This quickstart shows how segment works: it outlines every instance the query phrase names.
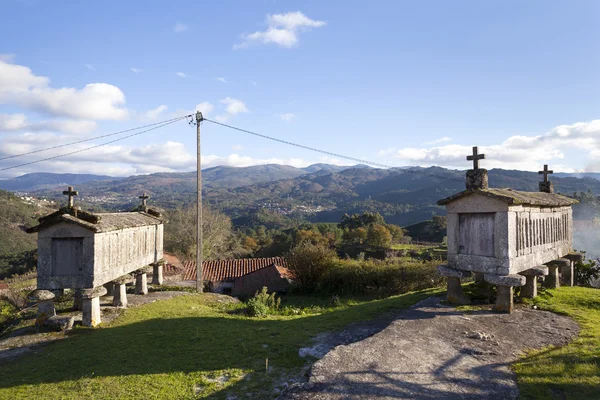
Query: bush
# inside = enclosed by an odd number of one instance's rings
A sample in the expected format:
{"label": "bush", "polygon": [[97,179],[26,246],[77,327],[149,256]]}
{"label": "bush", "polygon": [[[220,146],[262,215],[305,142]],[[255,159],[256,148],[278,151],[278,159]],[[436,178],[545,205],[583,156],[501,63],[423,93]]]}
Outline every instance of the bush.
{"label": "bush", "polygon": [[254,297],[248,300],[247,305],[247,309],[250,316],[262,318],[268,315],[275,314],[279,311],[281,299],[276,297],[274,292],[270,296],[267,292],[267,287],[263,287],[260,293],[257,291]]}
{"label": "bush", "polygon": [[575,266],[575,280],[577,285],[591,287],[593,282],[600,279],[600,266],[597,260],[587,260],[589,261],[577,262]]}
{"label": "bush", "polygon": [[0,333],[13,321],[17,318],[18,312],[17,308],[8,302],[0,301]]}
{"label": "bush", "polygon": [[296,282],[302,290],[309,292],[316,290],[325,273],[334,265],[337,258],[335,251],[322,246],[314,245],[310,243],[302,243],[290,250],[286,257],[290,268],[294,275]]}
{"label": "bush", "polygon": [[396,259],[383,261],[377,260],[371,260],[364,262],[359,262],[352,260],[339,260],[336,265],[320,280],[319,291],[330,294],[389,296],[443,285],[443,278],[436,272],[437,263],[426,263],[415,261],[408,261]]}

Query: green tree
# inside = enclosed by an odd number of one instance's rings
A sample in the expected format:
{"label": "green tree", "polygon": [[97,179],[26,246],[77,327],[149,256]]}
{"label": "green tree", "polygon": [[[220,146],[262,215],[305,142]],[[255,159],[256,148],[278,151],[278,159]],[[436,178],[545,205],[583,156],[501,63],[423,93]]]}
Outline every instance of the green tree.
{"label": "green tree", "polygon": [[390,248],[392,241],[392,236],[389,230],[385,226],[381,225],[371,225],[368,230],[367,235],[367,244],[372,247],[385,248]]}

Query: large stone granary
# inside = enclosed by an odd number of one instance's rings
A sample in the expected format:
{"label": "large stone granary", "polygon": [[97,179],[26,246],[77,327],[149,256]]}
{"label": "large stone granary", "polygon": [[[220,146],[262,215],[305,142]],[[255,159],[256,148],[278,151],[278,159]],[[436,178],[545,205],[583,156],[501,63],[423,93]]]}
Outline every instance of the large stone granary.
{"label": "large stone granary", "polygon": [[[150,267],[154,269],[154,275],[159,278],[163,254],[163,221],[160,214],[146,206],[146,195],[142,196],[143,204],[135,212],[105,213],[95,213],[87,212],[73,206],[73,196],[78,194],[70,187],[63,193],[69,196],[69,205],[39,219],[39,225],[29,229],[29,233],[38,232],[37,295],[42,290],[60,293],[65,289],[75,289],[82,302],[84,324],[93,326],[100,323],[99,297],[105,293],[104,284],[111,289],[114,282],[119,286],[118,294],[125,296],[125,282],[132,272],[136,272],[141,286],[145,286],[146,268]],[[51,296],[46,292],[45,297]]]}
{"label": "large stone granary", "polygon": [[456,303],[469,303],[468,299],[462,293],[459,279],[475,273],[476,278],[497,286],[498,294],[495,309],[499,311],[512,311],[512,287],[526,285],[522,293],[535,297],[537,276],[551,274],[546,280],[558,286],[560,272],[573,283],[573,261],[580,259],[581,255],[572,252],[572,205],[578,201],[553,192],[553,186],[546,176],[553,171],[543,170],[544,181],[540,183],[540,192],[528,192],[488,187],[487,171],[478,167],[478,160],[484,158],[474,147],[474,155],[467,158],[474,161],[474,169],[467,171],[466,190],[439,201],[438,204],[446,206],[447,218],[448,264],[438,268],[441,274],[448,277],[448,299]]}

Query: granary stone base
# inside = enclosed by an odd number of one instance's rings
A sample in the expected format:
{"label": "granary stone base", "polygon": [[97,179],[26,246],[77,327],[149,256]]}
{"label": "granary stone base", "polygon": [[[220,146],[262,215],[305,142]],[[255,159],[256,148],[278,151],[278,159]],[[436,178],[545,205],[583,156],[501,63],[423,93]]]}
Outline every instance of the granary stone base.
{"label": "granary stone base", "polygon": [[141,295],[145,295],[148,294],[147,279],[147,275],[144,271],[144,273],[140,273],[136,275],[135,292],[135,294]]}
{"label": "granary stone base", "polygon": [[505,286],[497,285],[497,291],[496,302],[492,307],[493,311],[500,312],[508,313],[512,313],[514,308],[513,299],[513,286]]}
{"label": "granary stone base", "polygon": [[155,263],[157,264],[153,264],[153,269],[152,284],[157,285],[162,285],[163,283],[163,265],[161,264]]}
{"label": "granary stone base", "polygon": [[451,277],[447,277],[447,299],[450,303],[462,305],[466,305],[471,304],[470,300],[464,293],[462,289],[461,283],[459,278]]}
{"label": "granary stone base", "polygon": [[111,304],[115,307],[124,308],[126,308],[128,304],[127,300],[126,287],[125,283],[115,283],[114,286],[113,303]]}
{"label": "granary stone base", "polygon": [[555,289],[560,287],[560,278],[559,273],[565,269],[570,268],[571,264],[570,260],[564,258],[560,258],[549,262],[545,264],[549,267],[549,273],[544,283],[544,287],[551,289]]}
{"label": "granary stone base", "polygon": [[38,317],[42,317],[44,319],[50,318],[55,316],[56,312],[54,304],[54,300],[46,300],[44,301],[39,301],[38,306]]}
{"label": "granary stone base", "polygon": [[56,298],[62,297],[64,294],[65,290],[63,289],[55,289],[50,291],[55,295]]}
{"label": "granary stone base", "polygon": [[526,282],[524,286],[521,291],[521,297],[528,298],[532,298],[537,297],[537,276],[543,276],[548,274],[548,267],[541,265],[542,266],[537,266],[528,270],[523,271],[519,274],[526,276]]}
{"label": "granary stone base", "polygon": [[82,325],[89,327],[94,327],[101,323],[100,297],[95,297],[93,298],[89,298],[83,299],[83,312]]}
{"label": "granary stone base", "polygon": [[80,310],[82,310],[82,303],[81,294],[81,290],[78,289],[74,291],[74,295],[73,300],[74,301],[73,305],[73,309],[77,311]]}
{"label": "granary stone base", "polygon": [[114,296],[114,294],[115,286],[113,282],[109,282],[102,285],[106,288],[107,292],[107,295],[110,296]]}
{"label": "granary stone base", "polygon": [[560,284],[566,286],[574,286],[574,263],[570,262],[571,263],[567,266],[560,267]]}

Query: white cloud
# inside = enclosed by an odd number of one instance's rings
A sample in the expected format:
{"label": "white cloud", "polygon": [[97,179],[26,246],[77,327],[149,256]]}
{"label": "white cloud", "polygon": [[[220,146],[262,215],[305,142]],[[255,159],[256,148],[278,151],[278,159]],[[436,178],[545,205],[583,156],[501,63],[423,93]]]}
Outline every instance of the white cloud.
{"label": "white cloud", "polygon": [[[531,136],[519,135],[511,136],[499,144],[485,145],[479,145],[479,153],[486,153],[486,159],[480,163],[486,168],[506,168],[523,170],[536,171],[545,163],[555,160],[553,168],[557,170],[572,170],[572,167],[562,165],[565,160],[565,151],[571,149],[579,151],[588,163],[587,170],[598,170],[600,164],[600,130],[600,120],[594,120],[587,122],[580,122],[570,125],[561,125],[543,134]],[[391,155],[410,165],[418,165],[422,166],[439,165],[446,167],[466,169],[470,167],[470,163],[466,161],[466,156],[472,153],[472,145],[449,144],[442,146],[411,148],[389,149],[380,151],[380,155]]]}
{"label": "white cloud", "polygon": [[195,110],[195,111],[199,111],[205,116],[211,113],[214,108],[214,107],[211,103],[207,102],[203,102],[196,105]]}
{"label": "white cloud", "polygon": [[223,77],[216,77],[218,78],[214,78],[218,81],[223,83],[227,83],[231,82],[227,80]]}
{"label": "white cloud", "polygon": [[96,71],[96,69],[90,64],[85,64],[84,66],[90,70],[92,71]]}
{"label": "white cloud", "polygon": [[182,72],[176,72],[176,75],[182,78],[186,78],[186,74]]}
{"label": "white cloud", "polygon": [[229,97],[227,97],[220,102],[226,105],[226,111],[228,114],[235,115],[241,113],[245,113],[249,112],[249,111],[245,105],[241,100],[236,99]]}
{"label": "white cloud", "polygon": [[280,114],[280,118],[285,121],[288,122],[289,122],[294,118],[295,114],[291,113],[282,113],[284,114]]}
{"label": "white cloud", "polygon": [[176,23],[173,28],[173,31],[176,33],[180,33],[185,31],[189,29],[189,27],[187,24],[180,22],[176,22]]}
{"label": "white cloud", "polygon": [[432,145],[441,143],[448,142],[452,140],[450,137],[444,137],[436,139],[435,139],[431,141],[424,142],[423,145]]}
{"label": "white cloud", "polygon": [[234,49],[245,48],[252,44],[268,44],[272,43],[284,47],[288,48],[292,47],[298,43],[298,36],[300,32],[324,26],[327,22],[312,20],[299,11],[282,14],[267,15],[267,22],[268,28],[264,31],[259,31],[249,34],[243,34],[241,43],[234,45]]}
{"label": "white cloud", "polygon": [[130,70],[135,73],[137,74],[138,73],[143,72],[143,70],[138,68],[132,67],[131,66]]}
{"label": "white cloud", "polygon": [[166,111],[169,108],[165,105],[161,105],[153,109],[149,110],[145,113],[144,114],[144,118],[145,120],[154,121],[158,119],[162,113]]}
{"label": "white cloud", "polygon": [[32,123],[28,122],[25,114],[0,114],[0,132],[8,132],[27,131],[38,132],[42,131],[49,132],[53,131],[60,132],[78,134],[83,134],[91,132],[95,130],[97,125],[94,121],[82,120],[51,120]]}
{"label": "white cloud", "polygon": [[50,88],[48,78],[34,75],[30,68],[23,66],[0,61],[0,104],[9,104],[58,116],[66,116],[74,118],[99,120],[103,119],[112,120],[125,119],[128,115],[128,110],[122,107],[125,103],[125,97],[123,93],[118,87],[104,83],[94,83],[86,85],[82,89],[70,88]]}
{"label": "white cloud", "polygon": [[15,54],[12,54],[0,53],[0,61],[8,63],[12,63],[15,58]]}

